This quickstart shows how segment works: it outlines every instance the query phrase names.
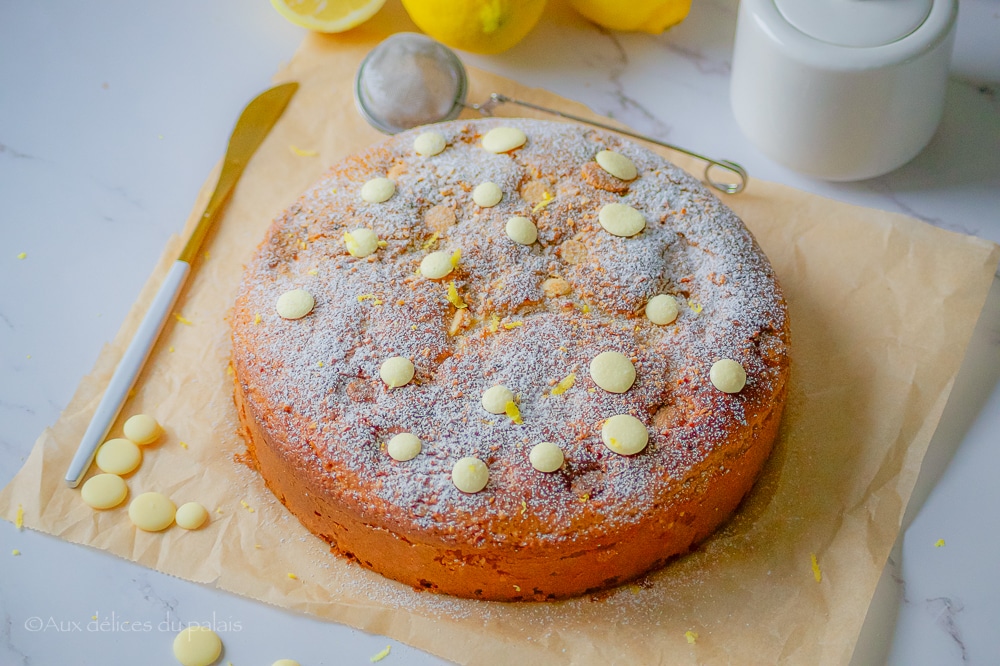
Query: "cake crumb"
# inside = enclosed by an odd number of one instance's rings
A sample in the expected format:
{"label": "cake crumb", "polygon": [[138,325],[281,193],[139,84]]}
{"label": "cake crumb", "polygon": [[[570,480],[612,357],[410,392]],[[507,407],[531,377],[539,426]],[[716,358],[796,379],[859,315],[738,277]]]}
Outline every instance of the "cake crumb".
{"label": "cake crumb", "polygon": [[378,662],[382,660],[390,654],[391,649],[391,645],[387,645],[384,649],[379,652],[371,657],[369,661],[372,663]]}

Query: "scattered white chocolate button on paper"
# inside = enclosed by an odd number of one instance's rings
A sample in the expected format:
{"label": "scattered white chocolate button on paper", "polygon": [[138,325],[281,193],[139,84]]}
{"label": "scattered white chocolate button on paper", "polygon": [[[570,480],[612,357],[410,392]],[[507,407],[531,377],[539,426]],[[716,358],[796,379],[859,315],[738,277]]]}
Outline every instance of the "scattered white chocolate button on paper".
{"label": "scattered white chocolate button on paper", "polygon": [[142,453],[138,445],[128,439],[122,438],[107,440],[98,450],[95,459],[96,464],[103,472],[121,476],[134,471],[140,464],[142,460]]}
{"label": "scattered white chocolate button on paper", "polygon": [[591,377],[600,388],[613,393],[623,393],[629,389],[635,381],[636,373],[634,366],[629,358],[619,352],[613,351],[605,351],[593,358],[590,365]]}
{"label": "scattered white chocolate button on paper", "polygon": [[650,322],[657,325],[666,325],[675,321],[679,311],[679,307],[677,301],[673,296],[665,294],[660,294],[655,296],[648,301],[645,309],[645,313]]}
{"label": "scattered white chocolate button on paper", "polygon": [[521,216],[513,216],[507,220],[505,227],[505,233],[511,240],[519,244],[526,245],[530,245],[537,240],[537,227],[529,218]]}
{"label": "scattered white chocolate button on paper", "polygon": [[410,382],[414,376],[415,370],[412,362],[404,357],[398,356],[387,359],[380,365],[379,372],[380,377],[390,389],[403,386]]}
{"label": "scattered white chocolate button on paper", "polygon": [[619,414],[607,419],[602,428],[602,440],[607,447],[614,452],[621,455],[633,455],[643,450],[648,442],[648,431],[645,425],[638,419],[628,414]]}
{"label": "scattered white chocolate button on paper", "polygon": [[369,256],[377,250],[379,239],[376,233],[369,228],[361,227],[349,232],[345,232],[344,237],[345,244],[348,251],[351,256],[362,258]]}
{"label": "scattered white chocolate button on paper", "polygon": [[84,483],[81,489],[81,497],[86,504],[95,509],[104,510],[116,507],[124,501],[128,491],[126,483],[121,477],[114,474],[105,473],[93,476]]}
{"label": "scattered white chocolate button on paper", "polygon": [[626,204],[612,203],[604,206],[600,211],[598,216],[601,226],[610,234],[621,237],[631,237],[642,231],[646,225],[645,219],[641,212]]}
{"label": "scattered white chocolate button on paper", "polygon": [[178,526],[187,530],[195,530],[201,527],[207,520],[209,516],[207,509],[198,502],[188,502],[178,508],[175,515],[175,520]]}
{"label": "scattered white chocolate button on paper", "polygon": [[433,156],[443,152],[447,144],[444,136],[438,132],[432,131],[427,131],[418,135],[414,141],[414,150],[419,154],[426,157]]}
{"label": "scattered white chocolate button on paper", "polygon": [[495,385],[488,389],[482,394],[481,403],[484,409],[491,414],[505,414],[508,403],[514,402],[514,395],[508,388],[502,385]]}
{"label": "scattered white chocolate button on paper", "polygon": [[464,457],[455,463],[452,472],[452,479],[455,486],[461,491],[467,493],[476,493],[482,490],[487,485],[489,478],[489,473],[487,465],[477,457]]}
{"label": "scattered white chocolate button on paper", "polygon": [[138,496],[130,503],[128,511],[129,517],[135,526],[144,531],[155,532],[164,530],[174,522],[176,507],[170,499],[161,493],[153,492],[146,492]]}
{"label": "scattered white chocolate button on paper", "polygon": [[435,251],[424,257],[420,264],[420,274],[430,279],[439,279],[449,275],[454,268],[452,260],[453,255],[445,251]]}
{"label": "scattered white chocolate button on paper", "polygon": [[123,431],[126,438],[139,445],[147,445],[152,443],[162,434],[163,430],[156,420],[151,416],[143,414],[136,414],[126,420],[123,426]]}
{"label": "scattered white chocolate button on paper", "polygon": [[285,319],[294,320],[304,317],[311,312],[315,305],[314,297],[308,292],[303,289],[294,289],[284,293],[277,299],[276,308],[278,315]]}
{"label": "scattered white chocolate button on paper", "polygon": [[747,377],[745,370],[738,362],[730,359],[723,359],[714,363],[710,370],[710,379],[715,388],[726,393],[738,393],[743,389],[746,383]]}
{"label": "scattered white chocolate button on paper", "polygon": [[394,195],[396,189],[395,182],[388,178],[380,177],[368,181],[361,187],[361,196],[363,200],[369,203],[381,203],[386,201]]}
{"label": "scattered white chocolate button on paper", "polygon": [[205,626],[191,626],[178,633],[173,642],[173,649],[174,655],[178,662],[184,666],[211,666],[219,657],[222,650],[222,641],[215,632]]}
{"label": "scattered white chocolate button on paper", "polygon": [[637,170],[631,159],[617,152],[608,150],[602,150],[597,154],[595,159],[600,167],[610,174],[622,180],[629,181],[634,180],[637,176]]}
{"label": "scattered white chocolate button on paper", "polygon": [[503,197],[503,193],[500,187],[495,183],[487,181],[476,186],[473,191],[473,200],[478,206],[486,208],[492,207],[498,204]]}
{"label": "scattered white chocolate button on paper", "polygon": [[482,144],[483,148],[490,152],[497,153],[504,153],[520,147],[525,143],[527,138],[523,131],[516,128],[503,126],[492,129],[485,134],[482,140]]}
{"label": "scattered white chocolate button on paper", "polygon": [[386,447],[390,457],[397,461],[403,462],[408,461],[416,457],[420,452],[422,448],[422,442],[417,436],[411,433],[405,432],[396,435],[390,439]]}
{"label": "scattered white chocolate button on paper", "polygon": [[564,454],[560,447],[554,443],[550,442],[540,442],[533,447],[529,453],[529,461],[536,470],[548,473],[558,470],[564,464]]}

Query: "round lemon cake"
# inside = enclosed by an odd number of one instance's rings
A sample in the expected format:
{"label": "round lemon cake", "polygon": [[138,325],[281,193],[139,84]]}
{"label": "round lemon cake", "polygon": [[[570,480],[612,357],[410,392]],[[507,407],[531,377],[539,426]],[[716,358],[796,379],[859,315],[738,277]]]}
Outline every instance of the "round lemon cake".
{"label": "round lemon cake", "polygon": [[773,446],[786,393],[789,363],[787,307],[770,264],[743,223],[700,183],[656,154],[616,135],[571,124],[519,119],[456,121],[409,131],[336,164],[273,223],[245,273],[232,315],[232,362],[235,373],[235,398],[249,452],[268,487],[306,527],[344,556],[412,587],[471,598],[512,601],[557,599],[592,592],[635,579],[693,548],[729,517],[752,486]]}

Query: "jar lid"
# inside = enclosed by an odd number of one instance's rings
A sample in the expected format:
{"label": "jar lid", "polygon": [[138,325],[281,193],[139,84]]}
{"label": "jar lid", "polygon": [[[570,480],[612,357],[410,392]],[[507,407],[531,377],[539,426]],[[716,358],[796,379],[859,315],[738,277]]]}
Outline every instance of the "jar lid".
{"label": "jar lid", "polygon": [[931,11],[934,0],[774,0],[775,5],[785,20],[796,29],[814,39],[838,46],[874,48],[899,41],[912,33],[924,23]]}

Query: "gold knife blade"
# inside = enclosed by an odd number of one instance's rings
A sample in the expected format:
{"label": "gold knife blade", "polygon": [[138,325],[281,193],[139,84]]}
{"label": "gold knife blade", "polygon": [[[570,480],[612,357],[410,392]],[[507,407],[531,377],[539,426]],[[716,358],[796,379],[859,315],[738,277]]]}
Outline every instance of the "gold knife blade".
{"label": "gold knife blade", "polygon": [[117,366],[82,438],[64,479],[69,487],[77,487],[91,464],[100,444],[105,440],[167,319],[191,269],[191,265],[212,225],[216,220],[252,156],[282,114],[299,85],[293,82],[271,88],[252,100],[243,111],[232,132],[218,181],[205,210],[179,256],[168,272]]}

